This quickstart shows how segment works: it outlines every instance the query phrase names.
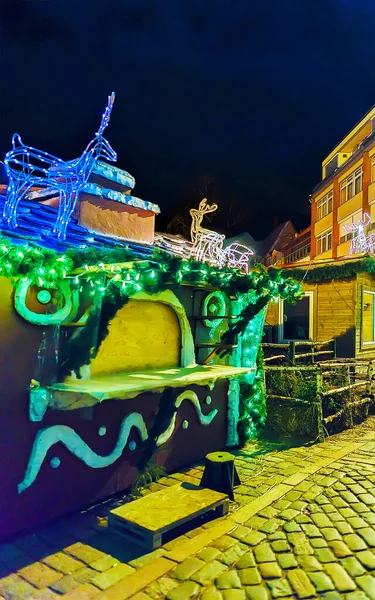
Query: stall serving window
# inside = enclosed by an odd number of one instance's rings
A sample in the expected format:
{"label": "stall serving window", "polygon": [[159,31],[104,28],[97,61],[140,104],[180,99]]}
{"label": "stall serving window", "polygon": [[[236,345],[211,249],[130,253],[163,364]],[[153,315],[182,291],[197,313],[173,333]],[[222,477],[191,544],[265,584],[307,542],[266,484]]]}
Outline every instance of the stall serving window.
{"label": "stall serving window", "polygon": [[313,336],[313,292],[306,292],[302,298],[294,305],[288,303],[280,302],[281,341],[284,340],[311,340]]}

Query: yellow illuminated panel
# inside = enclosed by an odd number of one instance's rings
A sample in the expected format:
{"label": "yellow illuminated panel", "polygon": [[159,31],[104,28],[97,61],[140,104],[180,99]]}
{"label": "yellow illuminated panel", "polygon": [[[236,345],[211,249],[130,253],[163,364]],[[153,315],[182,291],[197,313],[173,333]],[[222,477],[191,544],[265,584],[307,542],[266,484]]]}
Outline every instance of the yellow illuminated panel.
{"label": "yellow illuminated panel", "polygon": [[338,207],[337,214],[337,219],[339,222],[360,210],[362,210],[363,196],[363,192],[360,192],[354,196],[349,200],[340,206]]}
{"label": "yellow illuminated panel", "polygon": [[333,216],[332,212],[315,223],[315,234],[316,236],[320,234],[330,228],[332,228],[333,222]]}
{"label": "yellow illuminated panel", "polygon": [[179,321],[173,309],[164,304],[150,301],[134,301],[129,302],[117,312],[109,326],[107,336],[102,343],[96,357],[91,363],[91,376],[96,377],[116,373],[147,370],[180,366],[180,359],[181,341]]}

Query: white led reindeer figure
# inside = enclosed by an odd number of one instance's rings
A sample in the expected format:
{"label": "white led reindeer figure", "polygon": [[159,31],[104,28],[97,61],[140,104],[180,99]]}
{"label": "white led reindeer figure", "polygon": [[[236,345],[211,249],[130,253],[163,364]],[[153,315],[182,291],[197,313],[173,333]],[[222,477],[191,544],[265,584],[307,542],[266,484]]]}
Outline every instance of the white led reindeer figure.
{"label": "white led reindeer figure", "polygon": [[206,261],[218,266],[223,266],[223,247],[225,236],[216,232],[203,228],[201,225],[204,215],[211,213],[217,210],[218,206],[216,204],[208,205],[205,197],[200,203],[197,209],[190,209],[190,215],[192,216],[191,233],[191,237],[193,244],[190,257],[198,261]]}
{"label": "white led reindeer figure", "polygon": [[189,257],[199,261],[206,261],[213,265],[221,268],[226,265],[232,268],[238,268],[248,274],[249,258],[254,254],[253,250],[241,244],[234,242],[224,249],[224,245],[225,235],[203,228],[201,225],[204,215],[216,211],[218,207],[216,204],[208,205],[205,197],[200,203],[197,209],[191,209],[190,213],[192,217],[191,232],[191,237],[193,244]]}
{"label": "white led reindeer figure", "polygon": [[12,141],[13,149],[7,153],[4,160],[5,168],[9,181],[6,200],[3,211],[3,217],[9,227],[13,228],[17,227],[17,210],[19,202],[33,186],[47,187],[59,192],[59,203],[58,216],[53,231],[59,240],[65,240],[67,225],[76,205],[79,191],[84,189],[96,161],[101,157],[114,163],[117,159],[117,155],[103,135],[104,130],[108,125],[115,98],[114,91],[108,98],[108,103],[102,118],[100,127],[94,138],[88,145],[81,156],[77,159],[67,162],[47,153],[25,145],[18,134],[13,135]]}
{"label": "white led reindeer figure", "polygon": [[365,232],[365,228],[371,223],[371,218],[369,214],[365,213],[362,219],[361,219],[356,223],[353,222],[351,226],[347,225],[343,225],[345,230],[348,234],[353,234],[350,246],[350,254],[359,254],[368,252],[373,254],[375,250],[375,234],[373,233],[367,236]]}

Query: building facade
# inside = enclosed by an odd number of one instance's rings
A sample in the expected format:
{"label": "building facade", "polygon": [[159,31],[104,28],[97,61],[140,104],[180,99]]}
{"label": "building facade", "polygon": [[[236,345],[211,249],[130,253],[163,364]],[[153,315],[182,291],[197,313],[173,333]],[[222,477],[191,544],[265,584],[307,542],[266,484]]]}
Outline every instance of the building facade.
{"label": "building facade", "polygon": [[315,187],[311,199],[311,259],[323,260],[328,259],[334,259],[346,256],[350,253],[351,239],[353,235],[349,230],[367,214],[372,218],[366,230],[375,227],[375,105],[344,138],[335,147],[322,163],[322,181]]}
{"label": "building facade", "polygon": [[295,306],[287,306],[280,302],[269,304],[266,320],[267,339],[277,342],[311,340],[319,342],[336,337],[338,355],[361,358],[373,358],[375,354],[375,269],[374,247],[357,244],[359,232],[356,228],[361,221],[364,241],[370,236],[375,241],[375,209],[375,105],[335,147],[322,163],[322,180],[315,188],[311,197],[311,226],[296,237],[283,251],[277,263],[289,274],[302,282],[304,296]]}

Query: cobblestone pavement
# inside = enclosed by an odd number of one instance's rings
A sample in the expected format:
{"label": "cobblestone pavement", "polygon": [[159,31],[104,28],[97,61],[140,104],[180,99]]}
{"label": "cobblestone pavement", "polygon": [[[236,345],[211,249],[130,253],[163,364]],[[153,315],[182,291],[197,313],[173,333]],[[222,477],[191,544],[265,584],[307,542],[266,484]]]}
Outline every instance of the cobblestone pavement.
{"label": "cobblestone pavement", "polygon": [[[150,600],[162,598],[180,600],[199,598],[203,600],[265,600],[269,598],[317,598],[358,600],[375,597],[375,417],[370,417],[365,423],[330,438],[324,443],[309,447],[295,447],[282,450],[255,442],[237,454],[236,463],[242,481],[228,515],[202,525],[147,555],[127,547],[123,541],[107,531],[107,514],[116,502],[105,504],[18,538],[0,546],[0,599],[77,600]],[[202,467],[168,476],[153,486],[153,491],[181,480],[199,484]]]}

